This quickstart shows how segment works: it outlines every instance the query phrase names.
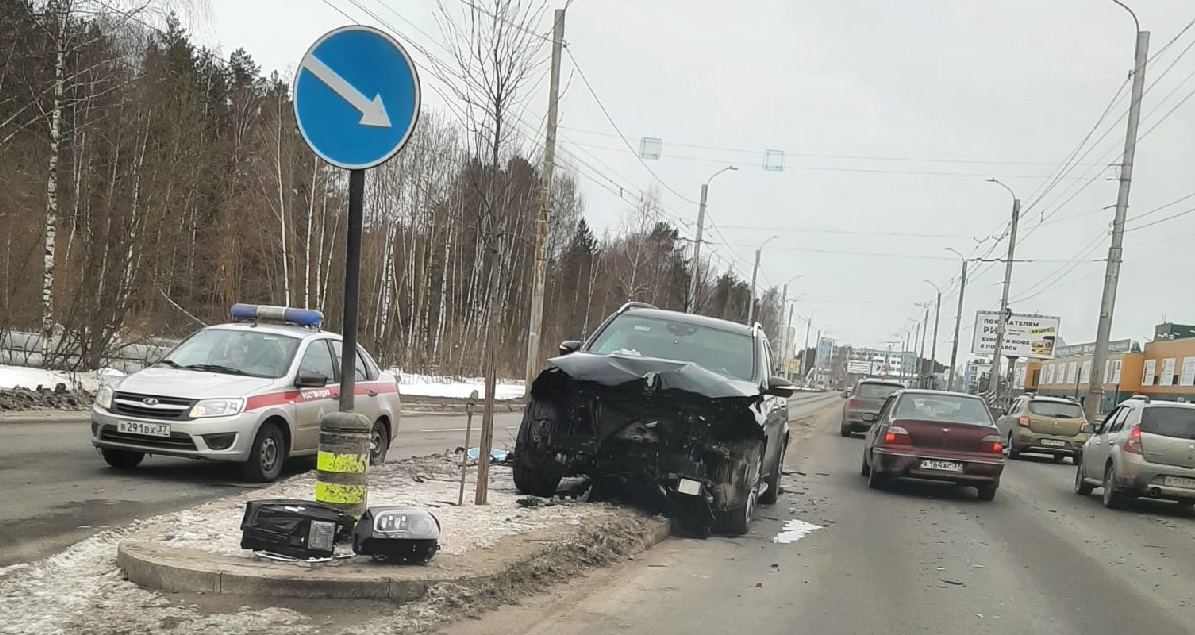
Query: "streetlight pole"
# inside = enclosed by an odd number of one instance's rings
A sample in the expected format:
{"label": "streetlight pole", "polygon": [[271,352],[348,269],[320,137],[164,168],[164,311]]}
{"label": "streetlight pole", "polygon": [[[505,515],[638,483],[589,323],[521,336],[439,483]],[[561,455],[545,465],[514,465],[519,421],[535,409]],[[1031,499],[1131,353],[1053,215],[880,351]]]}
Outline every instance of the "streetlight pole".
{"label": "streetlight pole", "polygon": [[706,203],[709,183],[717,176],[727,171],[736,171],[737,167],[733,165],[728,165],[710,176],[701,186],[698,218],[694,248],[694,257],[688,297],[686,299],[686,312],[693,313],[696,309],[699,278],[700,259],[703,229],[706,212]]}
{"label": "streetlight pole", "polygon": [[1113,0],[1132,15],[1136,28],[1135,63],[1126,136],[1119,178],[1119,186],[1111,239],[1106,266],[1106,271],[1097,330],[1097,335],[1089,384],[1084,406],[1088,421],[1096,421],[1100,413],[1103,396],[1103,366],[1108,357],[1109,342],[1121,263],[1124,226],[1128,204],[1135,154],[1145,71],[1148,57],[1149,32],[1140,30],[1139,22],[1131,9],[1118,0]]}
{"label": "streetlight pole", "polygon": [[961,321],[963,313],[965,292],[967,281],[967,259],[963,254],[952,248],[947,248],[947,250],[952,252],[959,256],[961,260],[961,272],[957,311],[955,320],[954,331],[948,376],[947,389],[953,390],[954,386]]}
{"label": "streetlight pole", "polygon": [[991,178],[986,181],[999,185],[1008,191],[1013,198],[1007,260],[1000,307],[1000,314],[997,319],[997,331],[992,366],[992,370],[989,375],[988,390],[993,393],[993,401],[998,403],[1002,356],[1002,350],[1006,326],[1006,315],[1008,311],[1008,300],[1010,283],[1012,274],[1016,242],[1016,237],[1021,203],[1015,192],[1008,186],[997,179]]}
{"label": "streetlight pole", "polygon": [[935,283],[927,279],[925,281],[933,286],[936,290],[935,311],[935,318],[931,345],[929,383],[931,389],[935,387],[933,378],[936,370],[936,348],[940,318],[941,300],[942,293],[940,287]]}
{"label": "streetlight pole", "polygon": [[751,293],[748,311],[747,324],[749,326],[753,325],[754,309],[756,294],[756,284],[757,276],[760,264],[761,255],[763,247],[773,240],[780,236],[774,235],[766,240],[756,249],[751,283]]}

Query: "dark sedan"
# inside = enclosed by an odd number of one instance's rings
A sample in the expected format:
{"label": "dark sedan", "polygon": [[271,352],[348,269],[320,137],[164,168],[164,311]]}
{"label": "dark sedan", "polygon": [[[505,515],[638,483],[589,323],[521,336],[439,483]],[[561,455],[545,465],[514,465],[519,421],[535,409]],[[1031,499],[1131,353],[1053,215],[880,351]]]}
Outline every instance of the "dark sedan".
{"label": "dark sedan", "polygon": [[896,478],[912,478],[951,482],[960,486],[975,486],[981,500],[990,501],[995,497],[1005,463],[1002,438],[984,402],[977,397],[959,393],[922,390],[902,390],[888,397],[878,414],[865,416],[871,427],[867,430],[860,472],[869,479],[869,486],[878,490]]}

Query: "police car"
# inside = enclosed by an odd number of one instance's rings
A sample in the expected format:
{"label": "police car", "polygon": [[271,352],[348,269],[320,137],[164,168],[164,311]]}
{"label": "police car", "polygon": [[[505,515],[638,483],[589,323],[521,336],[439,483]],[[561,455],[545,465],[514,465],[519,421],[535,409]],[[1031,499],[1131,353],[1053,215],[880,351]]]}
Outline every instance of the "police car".
{"label": "police car", "polygon": [[[339,409],[341,335],[319,330],[323,316],[319,311],[273,306],[237,304],[231,308],[232,323],[203,328],[184,340],[159,362],[101,388],[91,410],[91,441],[111,467],[126,469],[138,466],[147,454],[241,463],[247,479],[266,482],[276,480],[289,457],[316,455],[318,448],[320,418]],[[370,463],[381,463],[395,437],[402,412],[396,377],[382,371],[360,346],[355,369],[354,410],[373,420]]]}

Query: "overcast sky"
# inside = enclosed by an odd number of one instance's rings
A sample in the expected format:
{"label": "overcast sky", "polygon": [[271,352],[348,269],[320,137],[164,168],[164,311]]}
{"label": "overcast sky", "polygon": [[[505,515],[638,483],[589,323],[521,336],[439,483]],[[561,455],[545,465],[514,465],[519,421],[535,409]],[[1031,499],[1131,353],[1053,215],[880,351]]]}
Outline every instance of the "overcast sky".
{"label": "overcast sky", "polygon": [[[571,0],[568,8],[559,152],[580,173],[590,221],[599,229],[615,226],[637,192],[659,184],[666,214],[691,238],[701,182],[729,163],[741,169],[718,176],[710,188],[706,237],[715,256],[749,280],[754,249],[771,236],[780,235],[763,250],[761,280],[774,285],[801,275],[789,288],[790,297],[805,294],[795,311],[842,342],[876,346],[906,331],[935,293],[926,278],[944,288],[937,358],[948,360],[960,260],[945,248],[983,256],[1008,224],[1012,196],[985,178],[996,177],[1015,190],[1024,205],[1016,258],[1039,260],[1015,265],[1010,294],[1014,311],[1061,316],[1061,336],[1071,344],[1094,340],[1106,256],[1119,159],[1124,139],[1135,33],[1131,17],[1110,0],[890,0]],[[1170,111],[1195,88],[1195,27],[1168,46],[1195,18],[1191,0],[1128,0],[1152,38],[1141,129],[1150,133],[1139,143],[1127,227],[1164,221],[1127,234],[1113,338],[1147,339],[1162,318],[1195,324],[1195,265],[1184,248],[1195,235],[1195,213],[1167,219],[1195,207],[1195,195],[1135,222],[1131,219],[1195,192],[1195,98]],[[424,81],[424,106],[442,109],[441,82],[427,55],[450,60],[436,17],[436,0],[210,0],[210,14],[192,24],[197,39],[227,54],[242,46],[265,68],[290,76],[307,47],[326,30],[353,21],[380,26],[410,45]],[[998,308],[1004,263],[973,264],[966,296],[961,351],[969,349],[975,310]],[[529,93],[520,128],[529,139],[542,136],[547,80]],[[634,148],[643,136],[663,139],[663,157],[644,166],[621,140],[597,99]],[[1050,178],[1090,131],[1119,89],[1120,97],[1056,186],[1042,198]],[[785,151],[783,172],[762,170],[765,149]],[[550,10],[536,30],[551,33]],[[990,256],[1006,256],[1006,240]],[[441,0],[453,10],[464,0]]]}

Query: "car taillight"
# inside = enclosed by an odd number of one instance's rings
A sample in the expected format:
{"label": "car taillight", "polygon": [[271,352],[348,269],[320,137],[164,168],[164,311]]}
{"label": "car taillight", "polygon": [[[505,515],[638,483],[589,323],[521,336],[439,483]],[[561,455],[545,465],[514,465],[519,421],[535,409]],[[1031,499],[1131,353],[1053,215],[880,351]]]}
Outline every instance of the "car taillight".
{"label": "car taillight", "polygon": [[981,451],[1002,454],[1004,446],[1000,435],[990,435],[984,437],[981,441]]}
{"label": "car taillight", "polygon": [[1025,416],[1020,416],[1017,421],[1017,425],[1023,427],[1029,427],[1029,418]]}
{"label": "car taillight", "polygon": [[911,440],[907,430],[899,426],[890,426],[886,432],[884,438],[884,444],[889,445],[911,445]]}
{"label": "car taillight", "polygon": [[1123,445],[1123,450],[1130,453],[1142,455],[1141,430],[1139,424],[1132,427],[1128,438]]}
{"label": "car taillight", "polygon": [[858,407],[860,404],[860,400],[857,398],[853,398],[849,400],[849,405],[852,407]]}

